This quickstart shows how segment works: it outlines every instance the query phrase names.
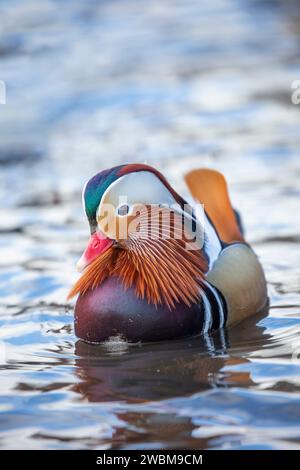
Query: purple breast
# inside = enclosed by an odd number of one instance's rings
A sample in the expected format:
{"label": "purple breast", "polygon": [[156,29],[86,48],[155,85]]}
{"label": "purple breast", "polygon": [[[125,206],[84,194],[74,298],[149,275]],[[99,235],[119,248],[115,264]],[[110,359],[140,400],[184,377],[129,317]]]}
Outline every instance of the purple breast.
{"label": "purple breast", "polygon": [[98,343],[106,341],[115,336],[119,336],[130,342],[145,342],[167,340],[191,336],[200,334],[203,324],[203,312],[199,305],[194,304],[190,307],[180,303],[170,311],[166,305],[155,306],[142,299],[136,297],[134,288],[124,289],[120,280],[115,277],[110,277],[97,288],[78,297],[75,308],[75,332],[78,337],[88,342]]}

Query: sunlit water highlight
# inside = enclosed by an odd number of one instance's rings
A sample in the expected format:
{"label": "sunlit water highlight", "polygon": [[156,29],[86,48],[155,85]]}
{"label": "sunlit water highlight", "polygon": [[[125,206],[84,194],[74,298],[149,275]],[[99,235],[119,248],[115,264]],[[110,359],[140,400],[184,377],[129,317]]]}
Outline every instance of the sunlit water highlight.
{"label": "sunlit water highlight", "polygon": [[[291,82],[300,78],[299,41],[299,4],[295,1],[163,1],[141,2],[137,0],[50,2],[16,1],[0,2],[0,78],[7,84],[7,104],[0,106],[0,360],[0,447],[5,448],[200,448],[300,448],[300,316],[300,107],[291,103]],[[224,172],[230,184],[234,204],[241,210],[249,239],[263,262],[268,281],[271,306],[268,316],[252,318],[233,329],[210,337],[147,345],[129,345],[121,341],[98,346],[84,344],[74,337],[72,305],[65,302],[66,294],[76,277],[75,264],[87,241],[88,229],[80,203],[80,191],[86,179],[102,168],[129,161],[146,161],[162,170],[181,194],[186,195],[182,174],[190,168],[208,165]]]}

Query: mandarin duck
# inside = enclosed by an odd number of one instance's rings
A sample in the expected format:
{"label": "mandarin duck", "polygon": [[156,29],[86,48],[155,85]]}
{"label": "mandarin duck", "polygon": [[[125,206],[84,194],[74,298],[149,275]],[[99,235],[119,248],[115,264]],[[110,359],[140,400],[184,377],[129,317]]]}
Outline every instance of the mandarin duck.
{"label": "mandarin duck", "polygon": [[225,179],[221,173],[208,169],[193,170],[184,177],[194,202],[190,204],[176,192],[162,174],[152,167],[144,164],[125,164],[102,171],[91,178],[83,189],[82,198],[91,233],[88,245],[78,263],[78,269],[82,274],[69,293],[69,298],[79,294],[75,306],[75,333],[79,338],[91,343],[99,343],[118,337],[130,342],[141,342],[168,340],[202,334],[235,324],[249,316],[263,311],[268,303],[266,282],[263,270],[255,253],[245,240],[238,213],[232,207]]}

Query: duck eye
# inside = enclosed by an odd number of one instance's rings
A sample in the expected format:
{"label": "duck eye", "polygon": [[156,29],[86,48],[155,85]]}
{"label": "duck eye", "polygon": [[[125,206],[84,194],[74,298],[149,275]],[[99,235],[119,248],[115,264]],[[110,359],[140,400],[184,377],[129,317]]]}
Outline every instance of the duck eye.
{"label": "duck eye", "polygon": [[118,215],[123,216],[127,215],[129,212],[129,206],[127,204],[123,204],[119,206],[117,210]]}

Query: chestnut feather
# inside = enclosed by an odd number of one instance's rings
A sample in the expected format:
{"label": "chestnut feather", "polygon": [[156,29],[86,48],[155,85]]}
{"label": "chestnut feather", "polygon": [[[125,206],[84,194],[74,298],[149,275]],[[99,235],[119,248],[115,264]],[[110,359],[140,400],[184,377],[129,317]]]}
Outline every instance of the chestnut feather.
{"label": "chestnut feather", "polygon": [[[128,232],[128,239],[122,243],[122,247],[111,247],[97,258],[86,268],[81,277],[75,284],[68,295],[68,300],[77,294],[83,295],[89,290],[94,289],[102,283],[108,276],[117,276],[121,278],[125,289],[135,286],[136,295],[140,298],[146,298],[148,303],[159,304],[166,304],[170,310],[174,308],[176,303],[183,302],[189,306],[199,301],[200,293],[203,279],[208,268],[206,259],[201,249],[192,249],[189,241],[185,239],[182,215],[174,212],[167,208],[155,208],[147,206],[144,210],[140,211],[138,216],[139,230],[133,233]],[[165,218],[167,210],[170,217]],[[148,218],[151,210],[151,219]]]}

